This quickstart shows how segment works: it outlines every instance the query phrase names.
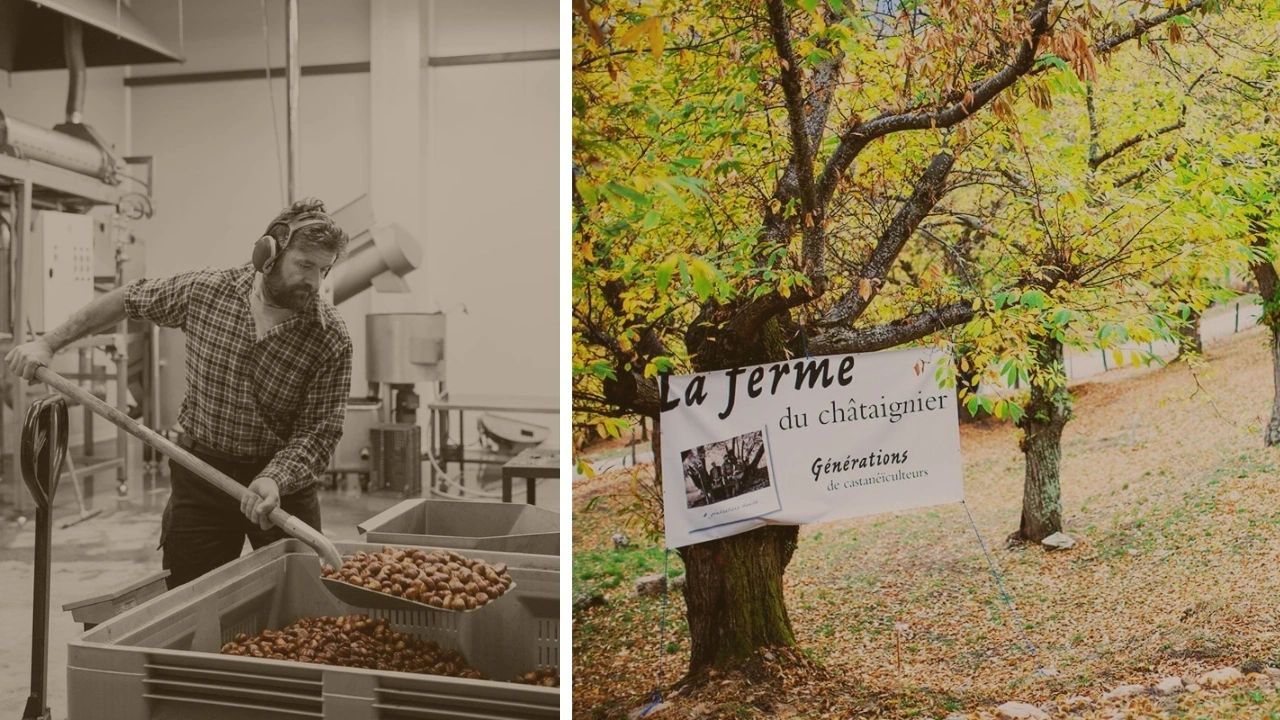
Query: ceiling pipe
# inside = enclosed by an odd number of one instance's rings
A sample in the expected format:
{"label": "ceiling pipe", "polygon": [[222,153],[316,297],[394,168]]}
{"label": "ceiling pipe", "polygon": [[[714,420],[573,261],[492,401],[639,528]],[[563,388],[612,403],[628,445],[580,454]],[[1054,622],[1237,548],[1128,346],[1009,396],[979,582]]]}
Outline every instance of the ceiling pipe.
{"label": "ceiling pipe", "polygon": [[299,117],[300,67],[298,52],[299,29],[298,24],[298,0],[286,0],[286,24],[287,30],[286,57],[287,109],[287,149],[288,177],[287,188],[288,202],[291,204],[298,199],[298,183],[300,179],[300,132]]}
{"label": "ceiling pipe", "polygon": [[78,124],[82,122],[87,71],[85,59],[83,37],[83,27],[79,20],[69,17],[63,17],[64,54],[70,75],[66,108],[66,123]]}

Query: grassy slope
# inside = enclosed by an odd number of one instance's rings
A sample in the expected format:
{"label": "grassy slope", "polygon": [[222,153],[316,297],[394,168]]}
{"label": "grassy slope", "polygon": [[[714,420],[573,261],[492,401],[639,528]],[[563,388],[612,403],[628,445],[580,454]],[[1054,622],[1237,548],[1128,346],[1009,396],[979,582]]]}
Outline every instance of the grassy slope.
{"label": "grassy slope", "polygon": [[[1077,389],[1077,415],[1064,434],[1063,494],[1066,530],[1081,542],[1068,553],[1047,553],[1035,547],[1004,550],[1002,538],[1018,524],[1023,465],[1012,429],[996,424],[961,429],[968,505],[1003,574],[1039,655],[1031,657],[996,589],[962,506],[947,506],[808,527],[787,576],[788,603],[800,644],[827,672],[800,674],[765,692],[730,681],[695,698],[677,698],[661,716],[812,717],[858,713],[886,717],[942,716],[957,710],[974,712],[1011,699],[1035,703],[1080,694],[1095,696],[1119,683],[1147,683],[1253,659],[1280,666],[1280,484],[1275,476],[1278,452],[1260,447],[1272,386],[1264,333],[1254,330],[1209,348],[1208,363],[1194,374],[1182,365],[1156,371],[1123,371]],[[622,528],[620,510],[628,502],[626,470],[574,486],[574,589],[603,588],[610,603],[574,616],[574,712],[576,717],[614,717],[640,705],[656,683],[677,680],[688,658],[682,598],[637,600],[629,592],[633,577],[662,568],[663,553],[650,544],[614,552],[608,537]],[[1268,689],[1256,698],[1243,691],[1187,696],[1175,714],[1191,717],[1267,717],[1280,703]],[[1041,666],[1057,669],[1050,677],[1033,675]],[[1169,702],[1151,712],[1176,712]],[[671,553],[671,572],[678,572],[678,557]]]}

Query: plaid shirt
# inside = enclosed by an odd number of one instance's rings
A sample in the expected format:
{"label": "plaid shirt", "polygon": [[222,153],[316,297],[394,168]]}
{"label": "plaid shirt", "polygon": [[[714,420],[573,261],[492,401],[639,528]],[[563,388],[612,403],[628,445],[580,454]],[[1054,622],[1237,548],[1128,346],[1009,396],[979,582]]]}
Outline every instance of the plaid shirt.
{"label": "plaid shirt", "polygon": [[232,269],[192,271],[161,279],[140,279],[126,285],[125,310],[128,317],[185,330],[187,387],[178,420],[193,438],[221,452],[252,458],[273,457],[259,476],[275,480],[282,495],[308,487],[326,467],[342,433],[346,402],[350,390],[352,345],[345,325],[332,305],[319,300],[269,330],[262,340],[257,340],[249,300],[255,269],[247,265]]}

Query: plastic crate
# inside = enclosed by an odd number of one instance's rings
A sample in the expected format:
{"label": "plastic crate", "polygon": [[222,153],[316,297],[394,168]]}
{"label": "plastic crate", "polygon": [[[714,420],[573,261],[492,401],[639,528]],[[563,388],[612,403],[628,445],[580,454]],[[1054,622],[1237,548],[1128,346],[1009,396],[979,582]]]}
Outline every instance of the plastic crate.
{"label": "plastic crate", "polygon": [[[408,720],[415,717],[448,720],[542,719],[559,717],[560,689],[503,682],[538,666],[559,667],[559,558],[484,551],[467,553],[491,563],[505,562],[517,586],[511,592],[474,613],[369,611],[346,605],[329,594],[319,580],[319,559],[298,540],[279,541],[112,618],[68,644],[69,720],[262,720],[282,718],[311,718],[325,720]],[[303,617],[357,613],[386,618],[394,628],[460,651],[471,665],[495,680],[474,680],[223,655],[218,650],[238,632],[253,634],[268,628],[280,628]],[[343,554],[380,549],[380,544],[337,543]]]}
{"label": "plastic crate", "polygon": [[425,545],[462,549],[478,549],[505,552],[559,555],[559,513],[526,504],[417,499],[403,501],[356,526],[370,543]]}

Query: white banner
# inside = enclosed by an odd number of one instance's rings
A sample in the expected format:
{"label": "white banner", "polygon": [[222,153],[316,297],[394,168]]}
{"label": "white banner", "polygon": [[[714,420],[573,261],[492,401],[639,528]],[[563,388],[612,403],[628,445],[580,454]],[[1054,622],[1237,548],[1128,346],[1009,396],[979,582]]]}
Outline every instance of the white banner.
{"label": "white banner", "polygon": [[798,358],[786,362],[669,378],[664,382],[660,440],[667,547],[679,547],[733,535],[767,524],[804,524],[959,501],[964,497],[955,391],[939,387],[936,370],[950,358],[934,349],[909,349],[867,354]]}

